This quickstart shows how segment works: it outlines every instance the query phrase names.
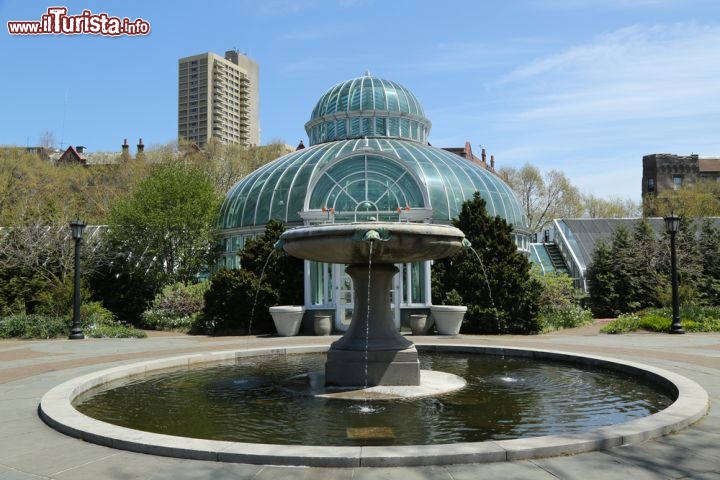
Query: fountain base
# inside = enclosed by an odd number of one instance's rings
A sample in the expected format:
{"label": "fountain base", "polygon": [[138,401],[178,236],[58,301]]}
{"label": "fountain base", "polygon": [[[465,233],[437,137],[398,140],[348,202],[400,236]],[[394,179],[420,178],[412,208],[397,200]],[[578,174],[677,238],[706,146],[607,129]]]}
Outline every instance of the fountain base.
{"label": "fountain base", "polygon": [[365,351],[355,350],[329,349],[325,369],[325,378],[326,386],[331,387],[337,386],[358,388],[380,386],[415,386],[420,385],[420,369],[417,350],[413,344],[408,348],[397,350],[371,350]]}
{"label": "fountain base", "polygon": [[450,373],[427,370],[420,370],[420,384],[411,386],[381,385],[367,388],[359,387],[325,387],[325,376],[323,371],[317,371],[293,377],[284,382],[284,387],[299,394],[326,398],[361,401],[382,400],[394,400],[427,397],[432,397],[453,392],[464,388],[467,384],[464,378]]}

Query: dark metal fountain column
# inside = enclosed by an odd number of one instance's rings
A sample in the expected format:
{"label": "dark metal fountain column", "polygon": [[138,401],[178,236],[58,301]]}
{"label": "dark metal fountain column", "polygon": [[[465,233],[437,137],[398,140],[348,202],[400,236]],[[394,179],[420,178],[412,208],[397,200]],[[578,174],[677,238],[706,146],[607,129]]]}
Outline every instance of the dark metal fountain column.
{"label": "dark metal fountain column", "polygon": [[328,353],[325,374],[325,382],[327,386],[341,386],[416,385],[420,385],[420,371],[417,351],[413,343],[397,332],[390,306],[390,292],[392,288],[393,278],[399,269],[391,264],[352,264],[345,270],[353,281],[355,307],[350,325],[343,337],[332,344]]}

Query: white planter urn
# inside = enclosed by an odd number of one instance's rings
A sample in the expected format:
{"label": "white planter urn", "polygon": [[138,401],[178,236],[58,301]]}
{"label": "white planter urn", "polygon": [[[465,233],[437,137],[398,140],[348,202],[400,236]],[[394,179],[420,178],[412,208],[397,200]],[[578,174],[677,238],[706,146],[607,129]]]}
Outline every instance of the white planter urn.
{"label": "white planter urn", "polygon": [[293,306],[287,305],[285,306],[274,306],[269,308],[276,329],[279,336],[293,336],[297,335],[300,329],[305,308],[304,306]]}
{"label": "white planter urn", "polygon": [[430,308],[437,330],[440,335],[458,335],[461,327],[464,316],[467,310],[467,306],[447,305],[433,305]]}

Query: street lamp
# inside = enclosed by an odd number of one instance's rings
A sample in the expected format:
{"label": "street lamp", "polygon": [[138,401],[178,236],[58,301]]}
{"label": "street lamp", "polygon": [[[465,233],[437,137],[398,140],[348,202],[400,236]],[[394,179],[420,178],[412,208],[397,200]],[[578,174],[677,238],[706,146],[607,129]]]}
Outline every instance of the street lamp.
{"label": "street lamp", "polygon": [[675,238],[678,231],[679,231],[680,219],[672,213],[670,216],[664,218],[667,233],[670,235],[671,249],[671,273],[672,295],[672,322],[669,334],[684,334],[680,318],[679,309],[678,280],[676,253],[676,245]]}
{"label": "street lamp", "polygon": [[83,232],[87,225],[78,218],[70,223],[72,237],[75,241],[75,268],[74,285],[73,308],[73,319],[72,328],[68,339],[84,339],[84,335],[80,323],[80,245],[82,240]]}

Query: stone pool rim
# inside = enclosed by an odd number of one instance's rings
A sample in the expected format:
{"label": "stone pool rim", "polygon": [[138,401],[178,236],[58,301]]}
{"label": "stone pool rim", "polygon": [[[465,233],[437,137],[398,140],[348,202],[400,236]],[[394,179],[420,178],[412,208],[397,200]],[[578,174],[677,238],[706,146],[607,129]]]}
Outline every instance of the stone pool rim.
{"label": "stone pool rim", "polygon": [[327,467],[369,467],[414,466],[498,462],[576,454],[650,440],[682,429],[698,421],[708,412],[709,396],[700,385],[678,374],[652,366],[607,357],[550,350],[456,344],[426,344],[415,342],[419,351],[464,353],[568,361],[582,365],[602,367],[644,378],[666,390],[676,400],[662,411],[634,420],[575,433],[504,440],[445,444],[365,447],[359,446],[322,446],[262,444],[196,439],[139,431],[96,420],[77,411],[72,405],[73,400],[88,390],[121,378],[174,368],[185,368],[204,363],[227,363],[243,357],[313,353],[325,353],[329,345],[305,345],[281,347],[237,349],[177,356],[119,366],[84,375],[58,385],[44,395],[38,409],[40,417],[51,427],[67,435],[92,443],[128,451],[186,459],[267,465]]}

